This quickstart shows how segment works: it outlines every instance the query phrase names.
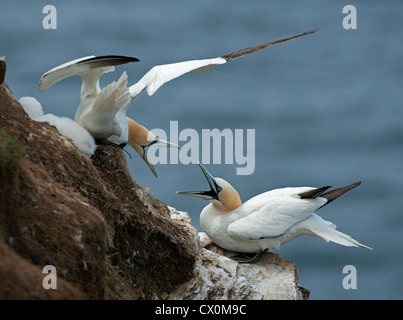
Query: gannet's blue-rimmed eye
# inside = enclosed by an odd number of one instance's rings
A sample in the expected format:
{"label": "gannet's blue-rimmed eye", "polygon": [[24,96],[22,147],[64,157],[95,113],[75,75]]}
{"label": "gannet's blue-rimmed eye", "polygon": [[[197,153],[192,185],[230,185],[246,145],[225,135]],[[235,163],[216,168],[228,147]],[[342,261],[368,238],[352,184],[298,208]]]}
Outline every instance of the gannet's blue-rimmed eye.
{"label": "gannet's blue-rimmed eye", "polygon": [[222,187],[218,186],[217,186],[216,190],[217,188],[217,193],[221,192],[222,191]]}

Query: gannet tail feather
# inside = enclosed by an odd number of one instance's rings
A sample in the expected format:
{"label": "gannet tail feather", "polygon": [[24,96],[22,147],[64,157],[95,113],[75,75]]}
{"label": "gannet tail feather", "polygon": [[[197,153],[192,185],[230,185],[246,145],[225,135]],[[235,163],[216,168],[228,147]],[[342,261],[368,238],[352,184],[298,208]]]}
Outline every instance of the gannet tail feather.
{"label": "gannet tail feather", "polygon": [[314,214],[304,222],[308,227],[304,230],[309,230],[306,234],[315,236],[321,238],[327,242],[333,242],[341,245],[346,246],[360,247],[372,250],[374,249],[361,243],[354,239],[350,236],[337,230],[335,224],[329,221],[324,220],[319,215]]}
{"label": "gannet tail feather", "polygon": [[345,246],[349,246],[360,247],[365,248],[370,250],[374,250],[374,249],[361,243],[354,239],[350,236],[337,230],[333,230],[333,233],[329,234],[326,236],[328,240]]}

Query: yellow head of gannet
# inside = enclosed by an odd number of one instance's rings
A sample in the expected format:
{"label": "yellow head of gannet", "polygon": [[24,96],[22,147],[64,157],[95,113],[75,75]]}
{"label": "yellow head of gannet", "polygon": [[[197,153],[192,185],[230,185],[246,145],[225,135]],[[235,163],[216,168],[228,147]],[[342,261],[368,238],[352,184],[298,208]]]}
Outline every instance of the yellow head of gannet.
{"label": "yellow head of gannet", "polygon": [[242,204],[241,199],[238,193],[234,187],[229,183],[223,179],[219,178],[214,178],[207,170],[202,164],[198,164],[204,175],[210,187],[210,191],[200,191],[178,192],[176,193],[178,194],[196,197],[205,200],[210,201],[214,207],[218,210],[225,212],[231,211],[241,206]]}
{"label": "yellow head of gannet", "polygon": [[146,128],[127,116],[128,126],[129,131],[128,134],[128,140],[127,144],[133,148],[143,159],[146,163],[153,174],[156,178],[158,177],[154,167],[150,162],[147,156],[146,148],[147,148],[153,145],[157,145],[160,147],[171,147],[180,148],[180,146],[170,142],[160,139],[154,134]]}
{"label": "yellow head of gannet", "polygon": [[307,187],[291,187],[272,190],[256,196],[242,204],[238,193],[233,186],[223,179],[213,177],[200,163],[199,165],[210,187],[209,191],[176,192],[179,194],[196,197],[212,202],[202,210],[200,217],[201,226],[210,239],[222,248],[235,252],[254,253],[267,249],[279,248],[283,244],[292,240],[301,235],[311,235],[346,246],[358,246],[371,249],[355,240],[349,236],[336,230],[336,226],[332,223],[324,220],[313,212],[334,200],[350,190],[358,186],[361,182],[357,182],[347,186],[326,192],[329,186],[319,188]]}

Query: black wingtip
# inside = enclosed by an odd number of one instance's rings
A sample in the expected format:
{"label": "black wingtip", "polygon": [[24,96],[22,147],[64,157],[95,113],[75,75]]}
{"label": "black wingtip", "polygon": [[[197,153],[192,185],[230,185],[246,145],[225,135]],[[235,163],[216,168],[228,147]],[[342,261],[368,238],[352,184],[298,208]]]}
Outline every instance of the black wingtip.
{"label": "black wingtip", "polygon": [[321,194],[321,197],[325,198],[329,201],[325,204],[327,204],[341,196],[345,193],[361,184],[361,181],[358,181],[347,186],[331,190],[331,191]]}
{"label": "black wingtip", "polygon": [[301,199],[312,199],[317,197],[324,193],[327,189],[331,188],[331,186],[323,186],[325,187],[318,188],[305,192],[298,194],[299,195]]}
{"label": "black wingtip", "polygon": [[243,56],[248,55],[255,52],[263,49],[271,45],[284,42],[292,39],[300,37],[317,32],[319,28],[316,29],[297,34],[290,36],[285,37],[270,41],[249,47],[235,51],[225,55],[224,55],[220,57],[224,59],[227,61],[233,60]]}
{"label": "black wingtip", "polygon": [[141,61],[138,58],[125,56],[115,55],[105,55],[101,56],[98,56],[87,59],[79,62],[78,64],[84,64],[89,63],[93,69],[94,68],[95,68],[107,66],[115,66],[132,62],[137,62]]}
{"label": "black wingtip", "polygon": [[317,28],[306,32],[306,34],[309,34],[314,33],[320,30],[320,28]]}

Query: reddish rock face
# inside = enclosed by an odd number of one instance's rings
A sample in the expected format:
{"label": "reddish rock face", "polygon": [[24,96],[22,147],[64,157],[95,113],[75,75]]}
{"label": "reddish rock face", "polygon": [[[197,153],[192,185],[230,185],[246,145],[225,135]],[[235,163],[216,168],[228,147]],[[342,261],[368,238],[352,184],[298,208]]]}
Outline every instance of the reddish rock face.
{"label": "reddish rock face", "polygon": [[[130,175],[121,148],[113,146],[99,146],[92,159],[84,155],[66,138],[60,135],[56,129],[48,124],[32,121],[14,98],[4,82],[0,87],[0,146],[5,150],[16,148],[21,154],[11,154],[7,162],[0,162],[0,240],[1,244],[0,283],[7,283],[7,287],[0,286],[0,299],[63,298],[118,299],[122,298],[131,299],[154,298],[171,291],[192,277],[197,251],[192,237],[170,220],[168,206],[153,197],[144,189],[133,181]],[[60,287],[57,294],[52,294],[42,287],[42,268],[46,265],[56,266]],[[9,271],[9,264],[13,265],[14,272]],[[24,283],[27,290],[19,289]]]}

